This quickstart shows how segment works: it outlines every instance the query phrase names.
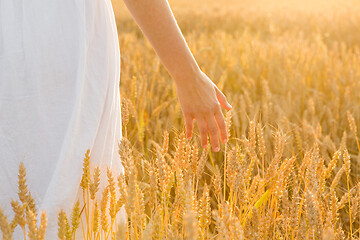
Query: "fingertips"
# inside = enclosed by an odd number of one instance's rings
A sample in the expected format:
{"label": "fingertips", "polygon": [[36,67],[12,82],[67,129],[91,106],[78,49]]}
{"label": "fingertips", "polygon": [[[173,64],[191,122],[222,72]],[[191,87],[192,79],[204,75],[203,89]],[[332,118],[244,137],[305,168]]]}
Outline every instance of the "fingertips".
{"label": "fingertips", "polygon": [[223,115],[221,111],[220,110],[216,112],[214,116],[216,120],[220,133],[221,139],[224,144],[228,141],[228,136],[226,126],[225,120]]}
{"label": "fingertips", "polygon": [[218,127],[215,121],[214,116],[211,116],[206,119],[207,121],[208,130],[210,134],[210,139],[213,151],[216,152],[218,152],[220,149],[219,139],[218,132]]}
{"label": "fingertips", "polygon": [[186,127],[186,137],[187,139],[191,139],[193,130],[193,118],[191,116],[187,116],[185,117]]}

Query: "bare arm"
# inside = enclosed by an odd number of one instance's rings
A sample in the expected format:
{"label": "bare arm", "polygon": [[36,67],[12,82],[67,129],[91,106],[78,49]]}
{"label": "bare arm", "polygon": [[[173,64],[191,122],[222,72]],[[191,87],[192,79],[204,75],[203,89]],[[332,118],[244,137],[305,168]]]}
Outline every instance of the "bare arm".
{"label": "bare arm", "polygon": [[193,127],[193,119],[196,119],[200,131],[202,147],[205,147],[207,143],[207,134],[210,133],[211,144],[214,151],[218,151],[219,146],[218,135],[219,131],[223,142],[227,142],[227,134],[223,115],[220,106],[226,109],[231,109],[231,105],[227,102],[225,97],[212,81],[201,71],[188,46],[177,24],[167,0],[123,0],[134,19],[152,46],[162,62],[175,82],[180,103],[186,122],[187,137],[191,138]]}

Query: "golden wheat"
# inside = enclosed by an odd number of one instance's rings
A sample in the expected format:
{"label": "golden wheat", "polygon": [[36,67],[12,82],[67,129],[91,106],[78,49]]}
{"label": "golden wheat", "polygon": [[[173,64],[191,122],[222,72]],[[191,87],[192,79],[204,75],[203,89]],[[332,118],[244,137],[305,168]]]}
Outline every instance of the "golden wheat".
{"label": "golden wheat", "polygon": [[[86,239],[279,239],[359,239],[360,229],[359,127],[360,115],[358,88],[360,89],[360,27],[359,3],[353,0],[284,1],[244,0],[208,1],[207,6],[201,1],[173,0],[174,10],[181,28],[200,66],[227,96],[233,107],[225,116],[229,139],[219,154],[198,147],[199,137],[196,131],[193,140],[185,139],[184,124],[172,80],[133,21],[114,0],[114,10],[120,13],[117,17],[120,45],[122,49],[121,81],[123,138],[119,145],[119,154],[125,173],[114,177],[110,169],[105,173],[109,184],[100,191],[100,169],[90,170],[90,149],[85,153],[82,178],[80,184],[84,196],[76,203],[71,214],[71,224],[63,211],[59,213],[59,239],[77,239],[76,230]],[[47,223],[45,213],[41,215],[40,227],[37,226],[37,209],[26,183],[25,166],[19,165],[18,198],[9,203],[15,213],[10,222],[0,207],[0,228],[4,239],[10,239],[15,227],[23,229],[25,239],[43,239]],[[122,207],[126,209],[126,223],[120,225],[114,220]]]}

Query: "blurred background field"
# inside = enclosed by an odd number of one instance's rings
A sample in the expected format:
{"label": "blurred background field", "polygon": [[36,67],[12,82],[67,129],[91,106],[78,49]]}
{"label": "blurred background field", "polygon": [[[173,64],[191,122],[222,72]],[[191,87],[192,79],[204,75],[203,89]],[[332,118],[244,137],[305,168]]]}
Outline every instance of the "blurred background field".
{"label": "blurred background field", "polygon": [[[225,202],[230,202],[231,221],[225,224],[233,228],[228,230],[212,216],[209,226],[199,232],[199,238],[204,239],[225,236],[237,236],[225,231],[237,232],[236,221],[241,222],[245,239],[324,239],[359,238],[359,223],[360,189],[358,184],[360,175],[358,133],[357,128],[360,122],[360,2],[354,0],[276,1],[248,0],[171,0],[170,4],[187,41],[202,70],[214,81],[225,94],[233,107],[230,144],[219,153],[209,152],[209,157],[204,167],[204,176],[196,180],[199,186],[193,189],[194,198],[200,200],[206,185],[210,187],[210,206],[225,223]],[[145,195],[145,213],[150,219],[157,207],[148,191],[158,191],[151,188],[151,172],[148,167],[158,159],[153,142],[162,143],[165,129],[170,133],[170,155],[179,149],[178,136],[185,129],[173,82],[120,0],[112,1],[117,20],[121,54],[121,75],[120,88],[123,105],[124,134],[134,146],[138,156],[135,162],[138,172],[137,179]],[[172,213],[162,215],[162,236],[184,238],[184,224],[175,230]],[[237,182],[245,181],[244,186],[235,189],[227,183],[226,171],[238,171]],[[174,211],[178,184],[175,180],[169,191],[168,207]],[[226,161],[235,156],[244,165],[237,170],[227,170]],[[222,196],[218,195],[214,181],[219,173]],[[177,176],[178,172],[174,166],[170,169]],[[347,165],[350,157],[351,172]],[[256,216],[251,214],[255,205]],[[196,136],[192,144],[200,141]],[[168,160],[167,165],[172,166],[172,161]],[[259,208],[259,199],[264,201]],[[276,176],[269,180],[269,174]],[[288,166],[292,171],[283,170]]]}
{"label": "blurred background field", "polygon": [[[285,117],[292,123],[299,124],[309,111],[308,104],[313,103],[316,113],[313,119],[307,119],[313,127],[320,123],[324,134],[328,135],[334,141],[338,142],[347,123],[345,111],[351,110],[357,120],[359,116],[358,104],[360,95],[356,90],[359,86],[359,78],[360,6],[359,1],[259,1],[224,0],[226,1],[174,0],[170,2],[180,26],[199,65],[226,94],[235,108],[234,112],[238,137],[245,132],[249,120],[261,117],[274,127],[280,124],[279,120]],[[171,80],[148,43],[128,13],[122,1],[114,1],[114,10],[116,14],[122,58],[121,88],[122,96],[130,99],[136,104],[136,110],[145,116],[139,116],[144,128],[129,127],[129,136],[136,136],[135,132],[146,138],[151,136],[157,138],[162,134],[160,129],[179,129],[183,126],[179,107]],[[264,113],[265,104],[270,105]]]}

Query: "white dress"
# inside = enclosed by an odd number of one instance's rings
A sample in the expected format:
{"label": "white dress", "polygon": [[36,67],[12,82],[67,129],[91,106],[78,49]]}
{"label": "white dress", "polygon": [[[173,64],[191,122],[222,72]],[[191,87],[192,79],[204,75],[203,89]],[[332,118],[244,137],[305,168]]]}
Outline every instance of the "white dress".
{"label": "white dress", "polygon": [[[11,221],[13,215],[10,203],[12,198],[18,200],[17,191],[17,175],[20,162],[24,162],[27,172],[27,181],[29,189],[40,212],[46,210],[48,217],[47,239],[57,239],[57,215],[62,207],[69,215],[79,193],[79,184],[81,179],[83,158],[87,149],[91,149],[91,161],[93,165],[101,165],[102,177],[106,182],[106,167],[110,166],[115,175],[122,173],[123,169],[118,152],[118,143],[121,138],[121,120],[119,87],[120,69],[120,55],[116,25],[111,0],[0,0],[0,206]],[[23,239],[19,226],[15,230],[14,240]],[[124,207],[119,213],[124,215]]]}

